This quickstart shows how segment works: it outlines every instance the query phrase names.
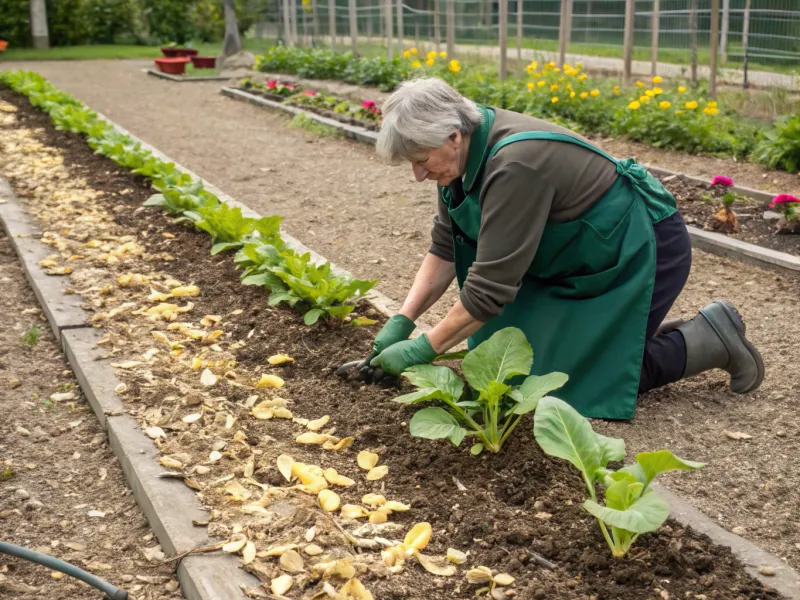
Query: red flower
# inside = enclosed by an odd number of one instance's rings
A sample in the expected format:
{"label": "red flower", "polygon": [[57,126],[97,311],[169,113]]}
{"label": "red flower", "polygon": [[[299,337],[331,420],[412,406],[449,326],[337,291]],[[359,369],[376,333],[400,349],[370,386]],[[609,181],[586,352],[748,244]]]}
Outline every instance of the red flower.
{"label": "red flower", "polygon": [[369,109],[370,109],[374,108],[376,103],[373,101],[367,100],[369,101],[363,101],[362,103],[362,107]]}
{"label": "red flower", "polygon": [[282,84],[286,89],[293,90],[295,89],[293,85],[294,84],[288,83],[286,84]]}
{"label": "red flower", "polygon": [[277,81],[273,80],[268,80],[266,83],[266,87],[269,89],[273,89],[277,87]]}
{"label": "red flower", "polygon": [[711,184],[712,187],[718,186],[726,187],[730,187],[734,185],[734,183],[732,179],[728,177],[718,175],[713,177]]}
{"label": "red flower", "polygon": [[775,205],[790,203],[800,203],[800,200],[797,198],[788,194],[780,194],[775,197],[770,205],[770,208],[774,208]]}
{"label": "red flower", "polygon": [[316,91],[310,90],[305,90],[301,93],[304,95],[309,96],[314,96],[318,93]]}

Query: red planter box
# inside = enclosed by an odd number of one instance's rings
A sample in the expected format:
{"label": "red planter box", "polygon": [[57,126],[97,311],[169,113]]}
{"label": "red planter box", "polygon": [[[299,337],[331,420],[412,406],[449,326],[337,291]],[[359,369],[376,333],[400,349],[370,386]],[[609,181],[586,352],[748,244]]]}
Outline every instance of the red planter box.
{"label": "red planter box", "polygon": [[195,56],[199,53],[197,49],[184,48],[170,47],[161,47],[162,54],[166,57],[170,58],[179,57],[186,57]]}
{"label": "red planter box", "polygon": [[216,65],[216,57],[212,56],[191,56],[191,61],[194,67],[200,69],[214,69]]}
{"label": "red planter box", "polygon": [[180,75],[185,73],[186,66],[190,59],[186,57],[172,57],[170,58],[161,58],[155,59],[155,63],[159,71],[167,74]]}

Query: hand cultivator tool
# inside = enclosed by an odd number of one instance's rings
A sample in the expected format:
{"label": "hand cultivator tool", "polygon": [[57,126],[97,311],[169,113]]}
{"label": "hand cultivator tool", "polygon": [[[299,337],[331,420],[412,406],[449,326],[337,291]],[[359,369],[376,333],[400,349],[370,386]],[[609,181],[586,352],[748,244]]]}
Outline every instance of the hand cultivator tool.
{"label": "hand cultivator tool", "polygon": [[62,572],[86,583],[103,592],[108,600],[128,600],[128,592],[122,590],[73,565],[47,555],[5,542],[0,542],[0,554],[5,554],[40,564],[52,570]]}
{"label": "hand cultivator tool", "polygon": [[386,374],[381,368],[374,368],[369,365],[370,361],[379,354],[373,351],[365,359],[352,361],[345,363],[338,368],[335,372],[340,377],[347,378],[351,377],[359,379],[367,383],[380,383],[387,386],[394,385],[397,381],[396,377]]}

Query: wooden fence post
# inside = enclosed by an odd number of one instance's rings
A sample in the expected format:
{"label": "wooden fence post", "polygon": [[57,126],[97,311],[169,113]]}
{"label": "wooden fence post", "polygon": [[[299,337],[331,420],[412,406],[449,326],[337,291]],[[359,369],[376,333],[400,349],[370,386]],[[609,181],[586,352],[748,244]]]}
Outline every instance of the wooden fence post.
{"label": "wooden fence post", "polygon": [[693,85],[697,85],[697,63],[698,59],[697,54],[697,4],[698,0],[691,0],[690,7],[690,15],[689,19],[691,55],[691,80]]}
{"label": "wooden fence post", "polygon": [[284,39],[286,46],[293,46],[292,39],[291,23],[290,12],[290,0],[283,0],[283,13],[284,35]]}
{"label": "wooden fence post", "polygon": [[727,49],[729,32],[730,10],[730,0],[723,0],[722,7],[721,35],[720,44],[720,60],[722,64],[725,64],[727,60]]}
{"label": "wooden fence post", "polygon": [[357,44],[358,29],[357,24],[356,0],[349,0],[349,21],[350,27],[351,49],[352,53],[357,56],[358,55]]}
{"label": "wooden fence post", "polygon": [[[296,46],[302,44],[298,34],[298,5],[297,0],[290,0],[291,6],[290,14],[292,21],[292,34],[293,44]],[[302,10],[302,3],[299,8]]]}
{"label": "wooden fence post", "polygon": [[561,0],[560,8],[559,31],[559,52],[558,65],[560,69],[566,61],[567,40],[567,18],[566,20],[567,12],[567,0]]}
{"label": "wooden fence post", "polygon": [[523,25],[523,0],[516,0],[517,4],[517,19],[516,40],[518,69],[522,71],[522,51]]}
{"label": "wooden fence post", "polygon": [[746,0],[743,19],[742,39],[743,53],[743,88],[748,89],[748,58],[749,36],[750,13],[751,5],[751,0]]}
{"label": "wooden fence post", "polygon": [[440,25],[439,4],[438,0],[432,0],[433,8],[433,16],[434,38],[435,50],[438,54],[440,51]]}
{"label": "wooden fence post", "polygon": [[498,21],[499,35],[498,37],[500,54],[499,67],[499,78],[502,82],[506,79],[507,71],[507,32],[508,26],[508,0],[499,0]]}
{"label": "wooden fence post", "polygon": [[635,0],[626,0],[625,10],[624,33],[624,56],[623,79],[625,84],[630,83],[632,71],[632,62],[634,39]]}
{"label": "wooden fence post", "polygon": [[329,24],[329,31],[331,47],[333,49],[335,49],[337,41],[336,38],[336,0],[328,0]]}
{"label": "wooden fence post", "polygon": [[446,41],[448,57],[453,57],[455,53],[455,0],[447,0],[446,5]]}
{"label": "wooden fence post", "polygon": [[385,22],[387,46],[387,57],[390,62],[393,58],[393,11],[392,0],[386,0],[385,5],[386,5],[385,12]]}
{"label": "wooden fence post", "polygon": [[651,73],[653,76],[657,75],[658,65],[659,34],[660,24],[660,0],[653,0],[653,11],[651,21]]}
{"label": "wooden fence post", "polygon": [[312,4],[312,39],[313,45],[317,45],[319,42],[320,31],[319,28],[319,22],[317,6],[317,0],[311,0]]}
{"label": "wooden fence post", "polygon": [[404,50],[404,45],[403,41],[404,35],[403,4],[403,0],[397,0],[397,28],[398,50],[398,55],[402,55]]}
{"label": "wooden fence post", "polygon": [[709,75],[709,97],[716,98],[717,70],[717,64],[719,45],[719,24],[720,0],[711,0],[710,46]]}

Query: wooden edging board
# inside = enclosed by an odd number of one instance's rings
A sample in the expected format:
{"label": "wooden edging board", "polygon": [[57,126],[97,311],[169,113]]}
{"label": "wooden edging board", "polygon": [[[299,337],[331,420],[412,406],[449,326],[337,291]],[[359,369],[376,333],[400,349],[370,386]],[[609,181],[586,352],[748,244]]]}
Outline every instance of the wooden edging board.
{"label": "wooden edging board", "polygon": [[191,77],[174,75],[161,72],[154,69],[146,69],[146,73],[152,76],[174,82],[192,82],[215,81],[226,81],[232,79],[229,76],[219,75],[195,76]]}

